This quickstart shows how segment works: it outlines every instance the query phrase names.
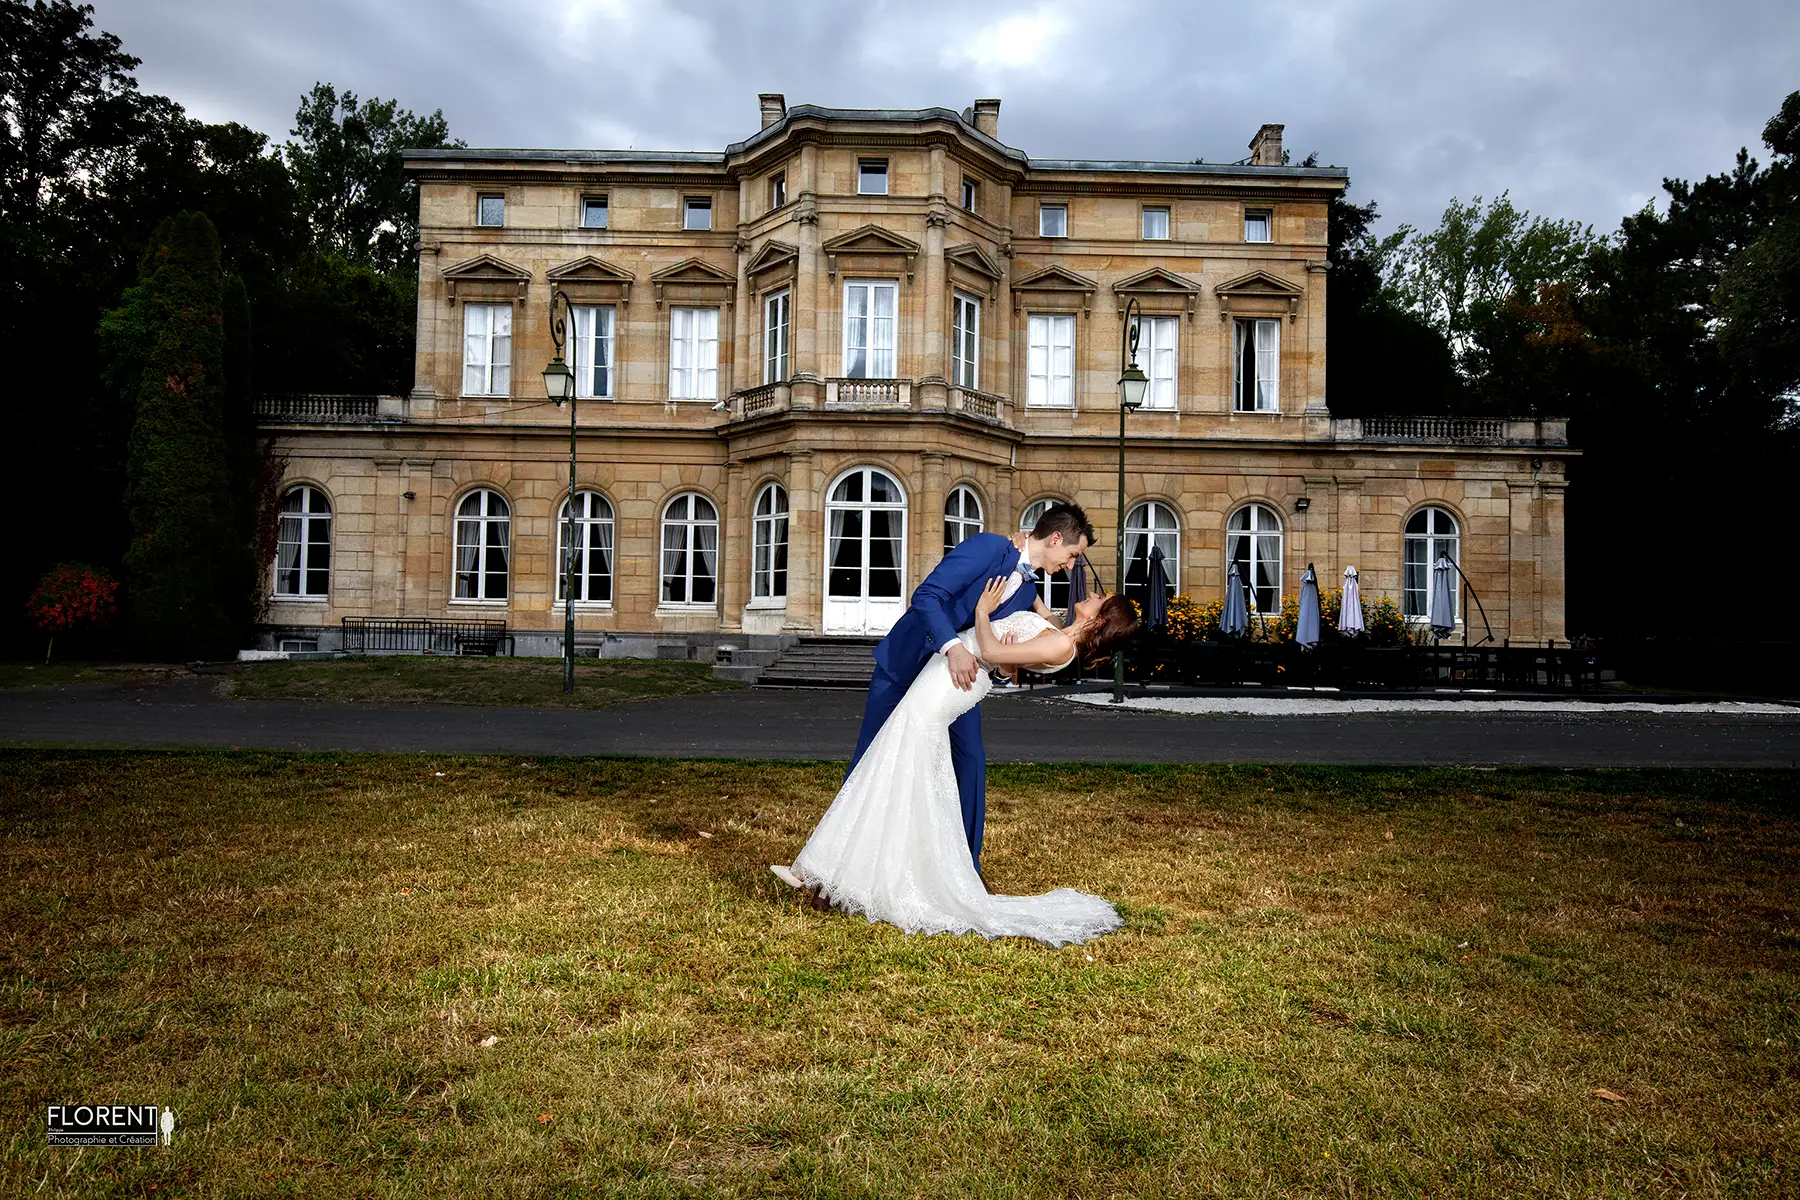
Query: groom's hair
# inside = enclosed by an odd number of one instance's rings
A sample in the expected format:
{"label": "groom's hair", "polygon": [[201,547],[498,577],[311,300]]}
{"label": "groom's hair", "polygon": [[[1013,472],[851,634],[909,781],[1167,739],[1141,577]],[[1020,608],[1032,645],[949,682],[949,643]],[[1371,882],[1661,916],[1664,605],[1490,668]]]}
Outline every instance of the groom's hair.
{"label": "groom's hair", "polygon": [[1081,506],[1070,503],[1057,503],[1047,509],[1032,529],[1030,536],[1038,540],[1046,539],[1053,533],[1062,533],[1064,544],[1073,544],[1078,536],[1084,538],[1091,546],[1096,540],[1094,530]]}

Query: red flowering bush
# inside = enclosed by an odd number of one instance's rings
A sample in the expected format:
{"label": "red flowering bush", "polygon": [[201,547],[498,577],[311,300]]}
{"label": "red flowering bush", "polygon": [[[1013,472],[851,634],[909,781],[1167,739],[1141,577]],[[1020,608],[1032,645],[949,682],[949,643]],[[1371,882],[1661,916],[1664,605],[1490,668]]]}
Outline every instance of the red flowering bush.
{"label": "red flowering bush", "polygon": [[[105,570],[78,564],[61,564],[47,573],[26,603],[26,612],[40,630],[51,637],[51,650],[58,634],[104,628],[116,613],[118,584]],[[50,649],[46,650],[46,663],[50,657]]]}

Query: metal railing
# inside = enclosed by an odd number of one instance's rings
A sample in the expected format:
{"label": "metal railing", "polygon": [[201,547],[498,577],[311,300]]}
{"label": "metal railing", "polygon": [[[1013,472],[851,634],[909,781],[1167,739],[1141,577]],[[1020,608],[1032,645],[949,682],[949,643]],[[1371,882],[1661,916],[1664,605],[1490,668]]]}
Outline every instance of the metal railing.
{"label": "metal railing", "polygon": [[377,419],[380,398],[376,395],[301,393],[274,393],[258,396],[255,403],[255,416],[261,420],[301,423],[367,422]]}
{"label": "metal railing", "polygon": [[347,616],[342,619],[344,652],[351,654],[396,653],[494,656],[504,651],[510,655],[513,640],[504,621],[415,618],[380,618]]}

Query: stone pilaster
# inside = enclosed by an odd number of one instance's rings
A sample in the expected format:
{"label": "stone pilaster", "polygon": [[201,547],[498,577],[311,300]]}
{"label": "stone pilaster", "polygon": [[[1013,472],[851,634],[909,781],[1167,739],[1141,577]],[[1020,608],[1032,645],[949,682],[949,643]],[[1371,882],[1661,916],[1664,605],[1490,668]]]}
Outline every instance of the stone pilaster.
{"label": "stone pilaster", "polygon": [[795,450],[788,455],[789,537],[789,590],[786,629],[800,633],[816,632],[821,626],[823,593],[823,480],[819,477],[811,450]]}
{"label": "stone pilaster", "polygon": [[920,454],[921,468],[921,482],[912,508],[911,523],[913,532],[910,577],[915,583],[922,580],[942,557],[947,478],[946,454],[936,451],[925,451]]}
{"label": "stone pilaster", "polygon": [[752,549],[752,531],[749,499],[747,495],[747,474],[743,461],[733,460],[726,464],[725,511],[719,557],[721,576],[721,632],[736,633],[742,630],[742,612],[747,601]]}

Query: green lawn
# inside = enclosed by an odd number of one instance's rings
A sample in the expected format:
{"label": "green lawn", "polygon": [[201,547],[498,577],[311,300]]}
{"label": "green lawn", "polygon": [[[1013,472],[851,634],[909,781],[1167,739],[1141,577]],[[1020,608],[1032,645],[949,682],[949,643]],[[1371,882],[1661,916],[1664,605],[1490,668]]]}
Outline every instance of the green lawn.
{"label": "green lawn", "polygon": [[[0,751],[0,1122],[0,1195],[729,1196],[1790,1196],[1800,1192],[1800,777],[1792,773],[1479,771],[1228,767],[994,767],[986,864],[1002,891],[1077,885],[1116,899],[1127,929],[1086,948],[919,937],[799,906],[764,870],[792,856],[835,789],[839,766],[407,756]],[[80,1101],[164,1103],[179,1115],[173,1148],[79,1152],[43,1146],[44,1105]]]}

